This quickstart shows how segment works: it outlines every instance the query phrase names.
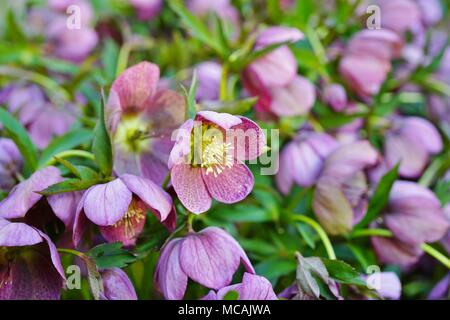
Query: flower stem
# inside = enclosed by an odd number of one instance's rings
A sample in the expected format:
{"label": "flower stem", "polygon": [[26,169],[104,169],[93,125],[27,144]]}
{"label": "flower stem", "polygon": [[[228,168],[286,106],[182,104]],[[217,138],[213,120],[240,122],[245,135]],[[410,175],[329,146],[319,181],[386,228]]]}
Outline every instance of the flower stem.
{"label": "flower stem", "polygon": [[430,245],[425,243],[423,243],[421,247],[423,251],[434,258],[439,261],[445,266],[449,269],[450,269],[450,258],[449,258],[434,248]]}
{"label": "flower stem", "polygon": [[162,188],[165,189],[166,189],[171,179],[171,176],[170,171],[165,178],[164,183],[163,181]]}
{"label": "flower stem", "polygon": [[57,251],[61,253],[64,253],[73,255],[83,259],[87,256],[83,253],[72,249],[58,248],[57,247]]}
{"label": "flower stem", "polygon": [[188,232],[194,232],[194,230],[192,226],[194,218],[195,218],[195,214],[191,213],[190,211],[188,214],[187,220],[187,224]]}
{"label": "flower stem", "polygon": [[91,160],[95,160],[95,158],[93,154],[89,152],[81,150],[68,150],[59,153],[46,162],[44,166],[48,166],[52,165],[56,163],[56,159],[54,158],[61,158],[78,157],[85,158]]}
{"label": "flower stem", "polygon": [[320,238],[326,250],[327,254],[330,259],[336,259],[336,256],[330,240],[326,233],[321,226],[317,222],[310,218],[306,216],[302,215],[293,215],[292,218],[295,221],[303,222],[309,225],[316,231]]}
{"label": "flower stem", "polygon": [[227,90],[228,82],[228,67],[225,63],[222,67],[222,70],[220,84],[220,101],[226,101],[228,97],[228,88]]}

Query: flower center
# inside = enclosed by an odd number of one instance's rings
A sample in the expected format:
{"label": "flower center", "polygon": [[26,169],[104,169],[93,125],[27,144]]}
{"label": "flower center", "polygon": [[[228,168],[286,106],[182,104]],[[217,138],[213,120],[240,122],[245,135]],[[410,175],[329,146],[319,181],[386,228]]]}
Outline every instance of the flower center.
{"label": "flower center", "polygon": [[114,138],[115,143],[120,145],[127,151],[131,153],[140,153],[147,150],[149,148],[148,133],[149,129],[147,124],[138,116],[134,115],[128,115],[123,117],[118,125],[115,133]]}
{"label": "flower center", "polygon": [[128,210],[122,218],[113,225],[114,228],[123,228],[126,237],[130,239],[137,236],[138,230],[136,230],[136,226],[145,218],[146,211],[144,207],[137,201],[133,199],[133,200],[128,208]]}

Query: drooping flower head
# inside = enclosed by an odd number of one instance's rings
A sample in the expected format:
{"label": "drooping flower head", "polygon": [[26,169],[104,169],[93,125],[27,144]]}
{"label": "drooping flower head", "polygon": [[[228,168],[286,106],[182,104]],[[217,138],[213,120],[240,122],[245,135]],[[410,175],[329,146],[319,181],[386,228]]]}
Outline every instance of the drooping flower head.
{"label": "drooping flower head", "polygon": [[254,160],[265,151],[265,138],[264,134],[257,124],[247,118],[224,113],[218,113],[211,111],[203,111],[198,113],[194,120],[191,119],[185,122],[176,134],[176,143],[170,154],[169,165],[171,172],[171,182],[182,204],[193,213],[201,213],[209,210],[213,198],[220,202],[227,203],[234,203],[242,200],[252,191],[254,180],[252,173],[242,161],[247,160]]}
{"label": "drooping flower head", "polygon": [[175,92],[170,90],[158,88],[159,76],[159,66],[148,62],[142,62],[125,70],[114,82],[112,86],[106,108],[106,119],[111,132],[115,150],[114,170],[117,174],[128,173],[145,176],[158,184],[162,184],[168,172],[167,163],[170,151],[173,145],[171,139],[172,131],[179,127],[185,119],[185,102],[183,97]]}
{"label": "drooping flower head", "polygon": [[73,241],[76,246],[80,242],[82,234],[89,221],[98,226],[103,237],[109,242],[121,241],[126,246],[133,246],[144,227],[146,219],[147,210],[151,211],[154,215],[170,229],[174,229],[176,216],[171,197],[160,187],[148,179],[128,174],[124,174],[109,182],[102,184],[95,185],[86,190],[78,205],[75,219],[73,235]]}
{"label": "drooping flower head", "polygon": [[242,261],[247,272],[254,274],[254,270],[247,256],[235,239],[222,229],[215,227],[209,227],[197,233],[190,233],[183,238],[177,238],[172,240],[163,247],[155,272],[155,282],[158,288],[167,300],[181,300],[185,293],[187,286],[188,278],[208,288],[219,290],[230,284],[233,276]]}
{"label": "drooping flower head", "polygon": [[0,138],[0,191],[7,192],[16,184],[17,180],[17,174],[21,172],[23,163],[22,157],[17,147],[13,141],[9,139],[5,138]]}
{"label": "drooping flower head", "polygon": [[308,187],[314,184],[320,175],[326,157],[338,147],[337,141],[330,135],[323,133],[317,133],[307,130],[302,130],[296,137],[283,148],[280,157],[280,168],[276,177],[277,188],[284,194],[288,194],[294,183],[302,187]]}
{"label": "drooping flower head", "polygon": [[48,224],[55,221],[55,215],[69,230],[72,227],[77,204],[81,196],[79,192],[71,192],[45,197],[38,193],[51,185],[64,181],[58,168],[51,166],[37,171],[26,180],[16,185],[10,193],[4,200],[0,202],[0,217],[6,219],[17,221],[24,221],[33,226],[42,229]]}
{"label": "drooping flower head", "polygon": [[245,272],[241,283],[236,284],[225,287],[221,289],[216,292],[212,290],[201,300],[222,300],[228,293],[232,291],[237,292],[238,296],[237,300],[277,300],[277,297],[273,290],[271,283],[265,278],[251,273]]}
{"label": "drooping flower head", "polygon": [[421,245],[427,242],[434,242],[440,240],[448,230],[449,224],[445,217],[439,201],[432,191],[413,182],[401,181],[395,182],[391,191],[388,206],[383,216],[383,224],[393,232],[394,238],[389,238],[373,237],[372,242],[378,257],[382,262],[387,263],[398,264],[404,266],[415,263],[423,253]]}
{"label": "drooping flower head", "polygon": [[48,236],[39,230],[24,223],[14,223],[0,218],[0,300],[54,300],[59,299],[65,277],[63,268],[56,248]]}
{"label": "drooping flower head", "polygon": [[391,130],[387,133],[384,147],[386,162],[389,167],[393,167],[396,163],[400,162],[399,174],[404,177],[409,178],[416,178],[420,176],[428,163],[431,155],[439,153],[443,147],[442,140],[438,131],[431,123],[424,119],[417,117],[406,117],[393,119]]}
{"label": "drooping flower head", "polygon": [[101,271],[102,282],[104,289],[104,293],[101,298],[105,300],[137,300],[137,295],[134,288],[132,283],[127,274],[122,270],[118,268],[114,268]]}
{"label": "drooping flower head", "polygon": [[314,194],[313,207],[316,214],[322,226],[331,234],[343,234],[350,231],[353,225],[359,221],[365,214],[368,206],[368,193],[369,189],[367,181],[366,170],[376,164],[378,160],[378,154],[368,141],[358,141],[358,142],[347,144],[340,147],[330,154],[325,162],[323,171],[316,185],[316,189]]}

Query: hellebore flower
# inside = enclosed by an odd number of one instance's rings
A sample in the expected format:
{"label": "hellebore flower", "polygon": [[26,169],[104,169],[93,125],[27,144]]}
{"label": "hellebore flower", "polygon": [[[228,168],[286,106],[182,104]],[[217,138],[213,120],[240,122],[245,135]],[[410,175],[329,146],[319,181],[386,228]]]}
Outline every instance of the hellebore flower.
{"label": "hellebore flower", "polygon": [[265,138],[264,134],[257,124],[247,118],[224,113],[218,113],[211,111],[203,111],[198,113],[194,120],[190,119],[184,123],[177,133],[175,145],[171,152],[168,165],[171,171],[171,181],[175,191],[183,205],[192,212],[197,214],[207,211],[211,206],[213,198],[222,203],[233,203],[243,200],[251,192],[254,182],[253,174],[242,161],[255,159],[265,151]]}
{"label": "hellebore flower", "polygon": [[199,64],[195,67],[197,74],[198,82],[198,86],[196,94],[197,101],[213,101],[219,99],[219,89],[222,71],[222,66],[215,62],[209,61],[207,62],[203,62]]}
{"label": "hellebore flower", "polygon": [[209,13],[213,13],[218,15],[223,21],[227,22],[230,26],[235,28],[239,26],[239,13],[235,7],[233,7],[230,0],[217,0],[213,1],[203,0],[187,0],[186,3],[187,8],[195,15],[199,16],[203,16]]}
{"label": "hellebore flower", "polygon": [[413,31],[416,27],[421,25],[421,12],[419,7],[415,1],[411,0],[378,0],[378,4],[382,13],[381,18],[381,26],[388,29],[392,30],[402,35],[407,31]]}
{"label": "hellebore flower", "polygon": [[105,111],[108,125],[111,131],[115,150],[114,170],[117,174],[130,173],[150,179],[158,184],[162,184],[168,172],[167,165],[169,154],[174,142],[171,139],[172,131],[178,128],[184,120],[185,112],[185,99],[174,91],[158,88],[159,76],[159,66],[148,62],[142,62],[127,69],[116,79],[112,85]]}
{"label": "hellebore flower", "polygon": [[67,105],[63,108],[58,108],[47,101],[42,90],[37,86],[33,85],[17,86],[15,85],[5,89],[2,95],[0,103],[6,104],[9,112],[16,115],[19,120],[28,131],[34,144],[40,148],[45,148],[54,137],[62,135],[67,132],[75,121],[75,117],[71,113],[72,105]]}
{"label": "hellebore flower", "polygon": [[149,210],[162,222],[170,229],[175,228],[175,211],[170,196],[160,187],[148,179],[128,174],[124,174],[109,182],[102,184],[95,185],[86,190],[78,205],[75,220],[73,234],[73,241],[76,246],[79,243],[86,224],[86,218],[93,223],[98,226],[103,237],[109,242],[121,241],[126,246],[133,246],[144,227],[146,219],[147,210]]}
{"label": "hellebore flower", "polygon": [[[163,248],[155,272],[155,283],[157,287],[167,300],[181,300],[185,294],[188,278],[208,288],[219,290],[230,284],[233,276],[242,261],[247,272],[254,274],[254,270],[247,256],[236,240],[223,230],[216,227],[209,227],[197,233],[190,233],[183,238],[177,238],[170,241]],[[244,292],[246,288],[242,288]]]}
{"label": "hellebore flower", "polygon": [[141,20],[148,20],[158,16],[162,8],[163,4],[163,0],[129,0],[130,4],[134,7],[138,15],[138,19]]}
{"label": "hellebore flower", "polygon": [[365,170],[373,166],[377,163],[379,157],[377,151],[372,147],[368,141],[361,141],[353,143],[347,144],[340,147],[328,156],[325,162],[322,173],[317,182],[313,202],[313,207],[318,219],[327,232],[334,235],[339,234],[343,234],[350,231],[355,223],[359,222],[366,212],[368,204],[368,193],[369,189]]}
{"label": "hellebore flower", "polygon": [[405,118],[397,118],[393,120],[393,127],[386,135],[384,148],[387,165],[391,167],[400,162],[399,174],[404,177],[411,178],[416,178],[420,176],[428,163],[431,155],[439,153],[443,147],[442,140],[438,131],[431,123],[424,119],[417,117],[407,117]]}
{"label": "hellebore flower", "polygon": [[443,15],[443,9],[440,0],[416,0],[418,6],[420,10],[423,24],[426,26],[431,26],[436,24],[442,19]]}
{"label": "hellebore flower", "polygon": [[21,172],[23,161],[22,157],[17,147],[13,141],[9,139],[0,137],[0,191],[9,191],[16,183],[16,175]]}
{"label": "hellebore flower", "polygon": [[37,171],[26,180],[15,186],[7,197],[0,202],[0,217],[11,220],[12,219],[18,220],[23,219],[29,224],[39,228],[42,230],[47,222],[53,221],[53,215],[63,222],[67,228],[71,228],[75,214],[75,210],[78,202],[81,196],[79,192],[72,192],[49,196],[45,198],[38,192],[43,190],[52,185],[63,181],[60,172],[56,167],[50,166]]}
{"label": "hellebore flower", "polygon": [[101,298],[105,300],[137,300],[137,295],[133,285],[127,274],[122,270],[118,268],[114,268],[112,269],[108,269],[101,272],[102,281],[104,289],[104,294]]}
{"label": "hellebore flower", "polygon": [[[250,94],[259,97],[257,107],[263,111],[272,113],[278,116],[290,116],[306,114],[312,106],[316,97],[314,86],[305,78],[297,75],[297,63],[290,49],[286,46],[281,46],[253,62],[244,70],[243,75],[244,86]],[[303,38],[303,34],[296,29],[283,27],[270,27],[265,30],[257,37],[254,50],[260,50],[276,43],[289,42],[294,42]]]}
{"label": "hellebore flower", "polygon": [[202,300],[222,300],[230,291],[234,291],[238,293],[238,300],[276,300],[278,299],[276,295],[273,290],[271,283],[265,278],[251,273],[245,272],[241,283],[236,284],[225,287],[216,292],[211,290]]}
{"label": "hellebore flower", "polygon": [[302,131],[290,142],[283,148],[280,157],[280,166],[276,179],[276,183],[279,190],[284,194],[288,194],[294,183],[302,187],[308,187],[314,185],[320,174],[326,157],[338,147],[338,144],[333,137],[325,133],[317,133],[309,131]]}
{"label": "hellebore flower", "polygon": [[347,95],[345,89],[342,85],[338,84],[327,84],[323,90],[323,98],[324,102],[328,104],[334,111],[339,112],[344,110],[347,106]]}
{"label": "hellebore flower", "polygon": [[413,182],[401,181],[395,182],[391,191],[387,209],[383,216],[383,224],[393,232],[394,237],[390,238],[372,237],[372,243],[376,253],[380,260],[385,263],[390,263],[405,266],[415,263],[423,253],[421,247],[422,243],[439,241],[448,230],[449,224],[445,218],[444,214],[439,201],[433,192]]}
{"label": "hellebore flower", "polygon": [[58,254],[56,248],[48,236],[39,230],[23,223],[14,223],[0,218],[0,300],[55,300],[60,298],[60,294],[65,277],[63,268]]}
{"label": "hellebore flower", "polygon": [[386,30],[363,30],[355,35],[350,41],[339,66],[340,73],[349,85],[357,94],[363,98],[367,98],[372,96],[379,92],[381,85],[385,80],[391,69],[391,60],[400,56],[402,49],[403,43],[400,37],[393,32]]}
{"label": "hellebore flower", "polygon": [[402,289],[400,280],[395,272],[378,272],[373,274],[363,277],[369,287],[376,290],[376,291],[381,298],[396,300],[400,299]]}

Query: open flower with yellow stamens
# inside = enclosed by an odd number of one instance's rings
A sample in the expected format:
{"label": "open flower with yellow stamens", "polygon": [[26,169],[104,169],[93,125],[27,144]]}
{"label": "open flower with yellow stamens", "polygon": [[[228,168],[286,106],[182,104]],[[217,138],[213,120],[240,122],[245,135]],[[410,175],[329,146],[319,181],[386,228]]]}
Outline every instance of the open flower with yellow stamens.
{"label": "open flower with yellow stamens", "polygon": [[266,144],[265,136],[260,127],[252,121],[244,117],[210,111],[203,111],[198,113],[196,117],[185,122],[177,132],[175,145],[171,152],[168,165],[171,170],[171,181],[175,191],[183,205],[192,212],[197,214],[207,211],[210,207],[213,198],[220,202],[227,203],[234,203],[242,200],[251,192],[254,182],[254,178],[251,172],[243,162],[245,160],[254,160],[265,151]]}
{"label": "open flower with yellow stamens", "polygon": [[125,174],[114,180],[104,184],[95,185],[89,188],[84,194],[78,206],[75,221],[73,235],[73,241],[76,246],[79,243],[88,220],[98,226],[103,237],[109,242],[121,241],[126,246],[131,246],[135,244],[138,237],[143,230],[146,219],[147,210],[150,210],[164,225],[170,229],[175,227],[176,216],[171,197],[160,187],[148,179],[128,174]]}

